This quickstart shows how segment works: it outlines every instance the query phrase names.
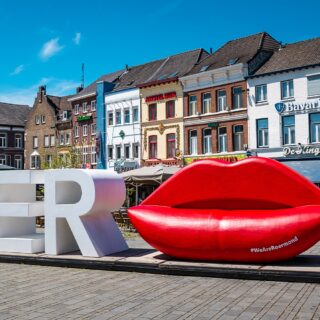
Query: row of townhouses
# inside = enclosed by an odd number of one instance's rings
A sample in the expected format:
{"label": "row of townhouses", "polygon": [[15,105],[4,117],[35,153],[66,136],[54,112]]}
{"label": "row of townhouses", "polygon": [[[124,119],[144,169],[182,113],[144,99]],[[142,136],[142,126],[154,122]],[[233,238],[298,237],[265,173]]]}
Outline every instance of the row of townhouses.
{"label": "row of townhouses", "polygon": [[[252,155],[270,157],[280,160],[291,160],[300,161],[306,159],[316,160],[320,158],[320,38],[283,45],[267,33],[260,33],[228,42],[212,54],[203,49],[193,50],[136,66],[127,66],[122,70],[104,75],[85,88],[78,88],[76,94],[68,97],[58,97],[47,95],[45,87],[40,87],[33,107],[28,113],[25,124],[24,167],[33,169],[51,167],[56,163],[62,166],[72,166],[90,168],[113,168],[118,171],[159,164],[183,166],[203,158],[220,158],[232,162]],[[0,121],[0,150],[1,156],[8,145],[10,128]],[[19,159],[7,152],[6,157],[0,158],[0,163],[21,167]]]}

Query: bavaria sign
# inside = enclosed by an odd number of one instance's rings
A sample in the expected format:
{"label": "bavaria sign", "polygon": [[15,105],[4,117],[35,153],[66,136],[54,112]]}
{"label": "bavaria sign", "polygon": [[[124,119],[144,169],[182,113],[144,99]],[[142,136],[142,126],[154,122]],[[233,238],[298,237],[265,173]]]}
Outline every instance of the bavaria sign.
{"label": "bavaria sign", "polygon": [[301,102],[280,102],[275,104],[275,108],[278,113],[304,113],[313,111],[318,110],[320,110],[320,98],[318,99],[311,99],[307,101]]}
{"label": "bavaria sign", "polygon": [[[117,225],[113,219],[111,212],[117,210],[123,203],[125,199],[125,186],[122,177],[110,170],[95,170],[65,169],[63,170],[52,170],[38,171],[28,170],[20,171],[0,172],[0,251],[5,252],[36,253],[44,252],[48,254],[55,255],[80,250],[83,256],[99,257],[126,250],[128,247]],[[36,233],[35,217],[45,215],[45,234]],[[45,201],[36,201],[36,184],[45,184]]]}

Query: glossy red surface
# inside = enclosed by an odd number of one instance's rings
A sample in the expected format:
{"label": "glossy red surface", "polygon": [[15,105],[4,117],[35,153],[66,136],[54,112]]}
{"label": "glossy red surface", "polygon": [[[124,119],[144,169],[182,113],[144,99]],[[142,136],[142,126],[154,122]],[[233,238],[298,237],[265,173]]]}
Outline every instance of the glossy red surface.
{"label": "glossy red surface", "polygon": [[287,167],[274,160],[263,158],[251,158],[232,164],[228,164],[217,161],[200,161],[184,168],[161,186],[140,205],[129,209],[129,216],[142,237],[155,248],[169,255],[179,258],[187,259],[244,262],[268,262],[292,258],[310,247],[320,240],[320,190],[306,179]]}

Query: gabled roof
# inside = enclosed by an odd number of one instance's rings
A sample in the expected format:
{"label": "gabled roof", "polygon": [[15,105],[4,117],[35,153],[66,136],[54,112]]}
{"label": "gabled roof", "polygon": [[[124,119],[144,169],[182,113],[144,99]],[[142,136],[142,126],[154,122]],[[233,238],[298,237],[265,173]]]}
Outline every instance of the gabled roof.
{"label": "gabled roof", "polygon": [[260,51],[267,51],[271,52],[275,50],[279,47],[279,43],[274,39],[266,32],[261,32],[263,33],[259,33],[245,37],[229,41],[216,51],[212,54],[203,59],[196,65],[195,65],[187,75],[190,75],[202,72],[216,69],[239,63],[247,63],[254,58],[256,54]]}
{"label": "gabled roof", "polygon": [[56,96],[48,95],[46,95],[47,98],[52,107],[56,109],[58,111],[72,110],[72,108],[71,103],[67,100],[72,97],[73,97],[72,95],[60,97]]}
{"label": "gabled roof", "polygon": [[25,126],[25,122],[29,113],[31,109],[28,105],[22,105],[6,103],[0,102],[0,125],[24,126]]}
{"label": "gabled roof", "polygon": [[112,92],[123,90],[125,89],[136,88],[138,84],[143,83],[149,80],[158,70],[167,59],[161,59],[155,61],[135,66],[128,68],[128,70],[123,73],[117,82]]}
{"label": "gabled roof", "polygon": [[124,70],[119,70],[102,76],[97,79],[81,91],[75,95],[72,96],[72,99],[79,97],[79,99],[83,96],[96,93],[96,86],[97,82],[104,81],[112,83],[114,82],[123,74]]}
{"label": "gabled roof", "polygon": [[162,64],[156,72],[149,78],[145,81],[140,83],[139,86],[141,87],[154,84],[165,82],[172,80],[178,79],[178,78],[183,76],[189,72],[193,68],[195,64],[202,60],[210,54],[202,48],[193,50],[170,56],[164,60]]}
{"label": "gabled roof", "polygon": [[320,65],[320,37],[312,39],[298,42],[282,46],[279,50],[275,52],[269,60],[257,70],[253,76],[267,74],[300,68],[317,65]]}

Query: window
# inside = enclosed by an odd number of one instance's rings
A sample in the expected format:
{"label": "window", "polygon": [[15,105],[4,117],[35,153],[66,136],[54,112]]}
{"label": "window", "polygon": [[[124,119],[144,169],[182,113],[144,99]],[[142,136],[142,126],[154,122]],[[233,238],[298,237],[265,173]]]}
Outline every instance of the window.
{"label": "window", "polygon": [[35,155],[31,156],[31,169],[40,169],[40,156],[38,155]]}
{"label": "window", "polygon": [[319,143],[320,141],[320,113],[312,113],[314,114],[310,114],[309,119],[310,124],[309,125],[311,133],[311,143]]}
{"label": "window", "polygon": [[22,169],[22,155],[15,155],[14,158],[14,167],[18,169]]}
{"label": "window", "polygon": [[0,147],[2,148],[6,148],[7,146],[7,133],[1,132],[0,133]]}
{"label": "window", "polygon": [[91,135],[95,135],[96,133],[96,124],[91,124]]}
{"label": "window", "polygon": [[209,113],[211,109],[211,93],[204,93],[202,96],[202,113]]}
{"label": "window", "polygon": [[190,96],[189,99],[189,110],[188,114],[189,116],[194,115],[196,115],[197,107],[197,97],[195,96]]}
{"label": "window", "polygon": [[82,134],[83,136],[87,136],[87,130],[88,126],[87,125],[83,125],[82,130]]}
{"label": "window", "polygon": [[77,114],[75,115],[79,114],[79,104],[76,104],[74,108],[74,114]]}
{"label": "window", "polygon": [[256,103],[264,102],[267,101],[267,85],[263,84],[265,85],[260,85],[255,87],[255,93],[256,99]]}
{"label": "window", "polygon": [[52,155],[48,154],[45,156],[45,162],[47,167],[50,168],[52,167]]}
{"label": "window", "polygon": [[114,122],[113,117],[113,112],[108,112],[108,125],[111,126],[113,125],[113,120]]}
{"label": "window", "polygon": [[175,100],[171,100],[166,102],[166,118],[174,118],[175,116]]}
{"label": "window", "polygon": [[33,148],[38,148],[38,137],[37,136],[33,136]]}
{"label": "window", "polygon": [[22,134],[15,134],[15,148],[20,148],[24,147],[22,145]]}
{"label": "window", "polygon": [[138,122],[139,120],[139,116],[138,107],[133,107],[133,122]]}
{"label": "window", "polygon": [[124,112],[124,122],[125,124],[129,124],[130,122],[130,111],[129,109],[125,109]]}
{"label": "window", "polygon": [[281,84],[281,98],[283,99],[292,98],[294,95],[294,90],[293,81],[292,79],[290,80],[282,81]]}
{"label": "window", "polygon": [[96,164],[97,163],[97,159],[96,148],[95,146],[91,146],[91,162],[92,164]]}
{"label": "window", "polygon": [[173,133],[171,134],[167,134],[167,158],[174,158],[175,156],[176,146],[176,141],[175,134]]}
{"label": "window", "polygon": [[242,108],[242,87],[234,87],[236,88],[232,88],[232,105],[233,109],[237,109]]}
{"label": "window", "polygon": [[55,135],[51,135],[50,138],[50,144],[51,146],[55,146]]}
{"label": "window", "polygon": [[66,110],[62,112],[62,120],[65,121],[69,119],[69,112],[70,111]]}
{"label": "window", "polygon": [[227,101],[226,90],[218,90],[217,93],[217,100],[218,112],[227,110]]}
{"label": "window", "polygon": [[129,159],[130,157],[130,146],[131,145],[128,144],[124,145],[124,154],[126,159]]}
{"label": "window", "polygon": [[149,136],[149,159],[157,159],[157,136],[155,135],[151,136]]}
{"label": "window", "polygon": [[116,114],[116,125],[120,125],[121,123],[121,111],[116,111],[115,116]]}
{"label": "window", "polygon": [[6,165],[6,155],[2,154],[0,156],[0,164],[5,165]]}
{"label": "window", "polygon": [[60,145],[64,145],[65,143],[65,138],[64,134],[60,134],[60,138],[59,141]]}
{"label": "window", "polygon": [[95,111],[96,109],[96,100],[92,100],[94,101],[91,101],[91,111]]}
{"label": "window", "polygon": [[82,107],[82,111],[83,113],[87,113],[87,102],[83,102]]}
{"label": "window", "polygon": [[257,147],[268,147],[268,119],[257,119]]}
{"label": "window", "polygon": [[195,130],[193,130],[189,132],[189,145],[190,155],[196,155],[197,153],[197,131]]}
{"label": "window", "polygon": [[117,145],[116,148],[116,159],[120,159],[121,157],[121,145]]}
{"label": "window", "polygon": [[110,145],[108,147],[108,157],[109,161],[111,159],[113,159],[113,147],[114,146]]}
{"label": "window", "polygon": [[133,158],[139,158],[139,145],[138,143],[134,143],[133,146]]}
{"label": "window", "polygon": [[70,133],[66,133],[65,136],[65,143],[66,145],[70,145],[71,141],[71,138]]}
{"label": "window", "polygon": [[204,154],[211,153],[212,151],[212,134],[211,129],[207,129],[209,128],[203,130],[203,152]]}
{"label": "window", "polygon": [[219,152],[227,152],[227,128],[225,127],[219,127],[218,130],[218,146]]}
{"label": "window", "polygon": [[291,116],[284,116],[282,119],[282,126],[283,144],[286,145],[295,144],[295,116],[293,115]]}
{"label": "window", "polygon": [[50,140],[49,142],[49,137],[50,136],[46,135],[44,137],[44,147],[49,147],[50,145],[49,146]]}
{"label": "window", "polygon": [[41,116],[40,115],[36,115],[35,117],[35,121],[36,125],[39,125],[41,122]]}
{"label": "window", "polygon": [[75,132],[74,130],[75,137],[79,137],[79,126],[75,126],[75,130],[74,128]]}
{"label": "window", "polygon": [[42,124],[46,123],[45,122],[45,116],[43,115],[42,114],[41,119]]}
{"label": "window", "polygon": [[314,75],[316,76],[312,76],[308,77],[308,96],[320,95],[320,75]]}
{"label": "window", "polygon": [[244,130],[243,125],[234,125],[233,128],[233,147],[234,151],[239,151],[244,150]]}
{"label": "window", "polygon": [[157,120],[157,104],[150,104],[149,107],[149,121],[156,120]]}

